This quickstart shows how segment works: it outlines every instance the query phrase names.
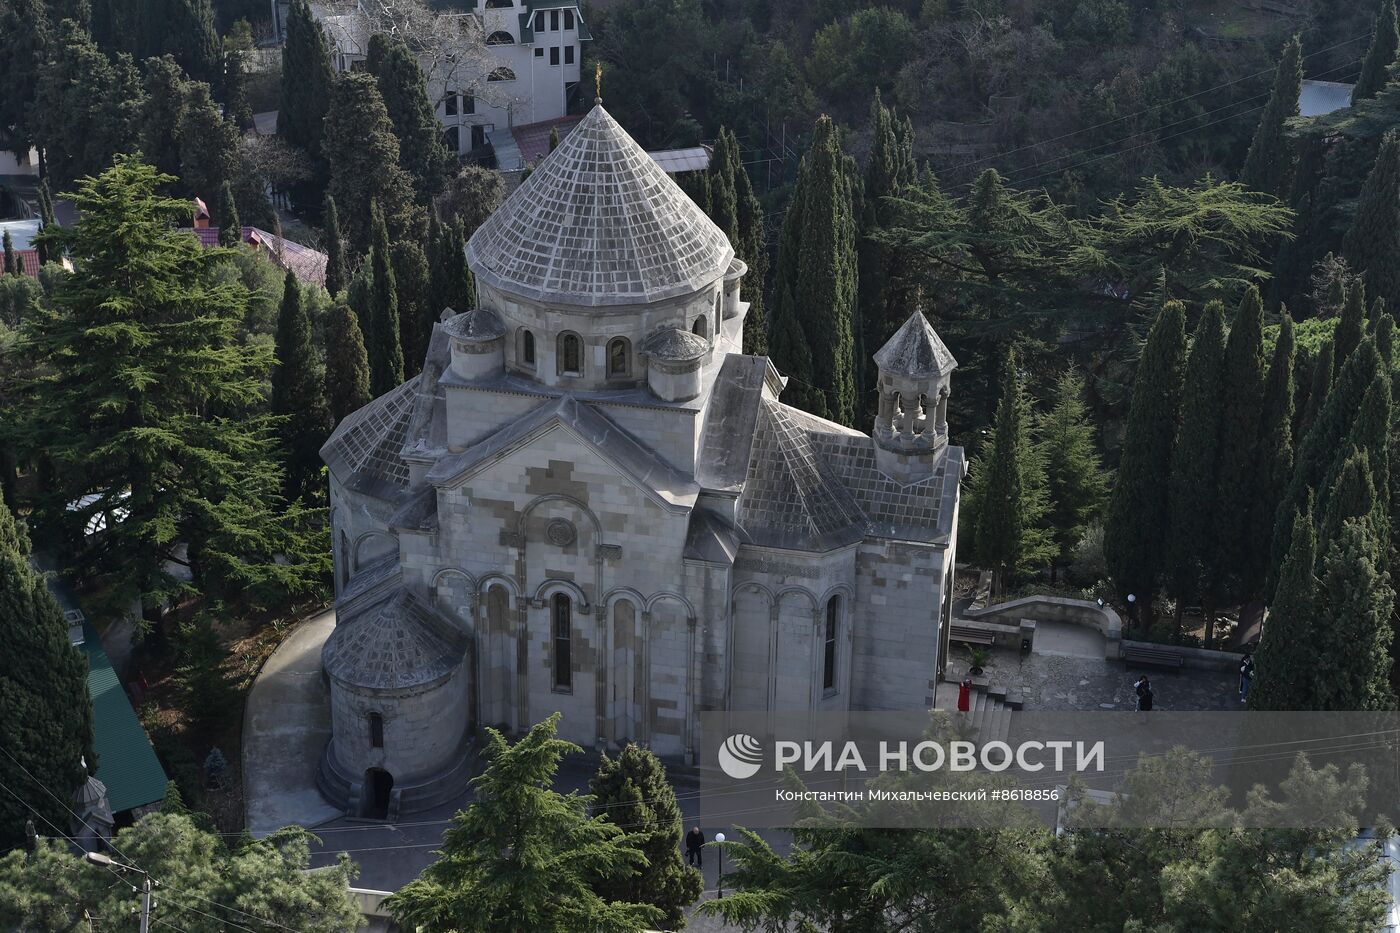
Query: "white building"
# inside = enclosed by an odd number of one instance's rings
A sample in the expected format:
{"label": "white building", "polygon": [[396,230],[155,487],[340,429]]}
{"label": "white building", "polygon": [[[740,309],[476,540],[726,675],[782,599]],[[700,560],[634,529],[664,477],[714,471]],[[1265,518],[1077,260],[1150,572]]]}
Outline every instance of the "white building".
{"label": "white building", "polygon": [[[471,12],[437,16],[440,30],[459,17],[472,20],[466,35],[484,38],[485,50],[481,56],[465,55],[451,65],[421,61],[449,151],[465,155],[494,140],[498,148],[515,148],[509,137],[511,127],[552,120],[566,115],[580,80],[583,42],[592,40],[576,0],[468,0]],[[312,2],[312,11],[328,31],[335,67],[343,72],[360,66],[367,54],[369,35],[360,13],[335,13],[334,8]],[[285,36],[286,0],[272,0],[274,24],[279,36]]]}
{"label": "white building", "polygon": [[693,760],[697,713],[702,710],[830,711],[929,708],[946,655],[963,452],[948,445],[947,404],[954,359],[918,311],[877,355],[881,399],[872,437],[782,404],[784,380],[767,358],[742,355],[744,266],[718,228],[598,104],[469,240],[478,307],[436,325],[422,373],[344,420],[321,451],[329,469],[338,623],[323,650],[323,664],[331,685],[333,733],[318,774],[323,794],[352,813],[392,817],[434,806],[461,790],[472,733],[485,724],[518,733],[558,710],[562,737],[592,748],[641,741],[663,756]]}

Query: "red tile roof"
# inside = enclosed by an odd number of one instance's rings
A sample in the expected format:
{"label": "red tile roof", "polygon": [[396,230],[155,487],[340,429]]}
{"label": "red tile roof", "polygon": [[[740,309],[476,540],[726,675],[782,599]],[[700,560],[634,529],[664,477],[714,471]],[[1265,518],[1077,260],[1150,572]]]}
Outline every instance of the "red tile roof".
{"label": "red tile roof", "polygon": [[533,164],[549,153],[549,137],[552,129],[557,128],[561,141],[576,124],[582,120],[584,115],[574,114],[540,122],[513,127],[511,131],[525,164]]}
{"label": "red tile roof", "polygon": [[[301,244],[256,227],[244,226],[241,230],[241,241],[254,247],[267,258],[279,267],[292,272],[304,284],[324,285],[328,258],[326,254]],[[195,235],[204,247],[213,247],[219,244],[219,227],[201,228],[179,228]]]}
{"label": "red tile roof", "polygon": [[16,251],[21,267],[22,274],[37,278],[39,274],[40,267],[40,263],[37,249],[21,249]]}

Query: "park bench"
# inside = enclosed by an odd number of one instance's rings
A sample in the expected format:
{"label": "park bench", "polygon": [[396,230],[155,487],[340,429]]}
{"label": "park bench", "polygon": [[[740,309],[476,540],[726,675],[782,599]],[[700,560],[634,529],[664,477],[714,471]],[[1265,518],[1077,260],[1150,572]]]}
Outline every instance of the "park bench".
{"label": "park bench", "polygon": [[964,643],[990,646],[994,644],[994,634],[977,629],[954,623],[950,629],[950,639]]}
{"label": "park bench", "polygon": [[1130,664],[1135,663],[1175,669],[1180,669],[1184,664],[1184,658],[1178,653],[1169,649],[1149,648],[1133,646],[1124,646],[1121,650],[1121,655],[1124,661]]}

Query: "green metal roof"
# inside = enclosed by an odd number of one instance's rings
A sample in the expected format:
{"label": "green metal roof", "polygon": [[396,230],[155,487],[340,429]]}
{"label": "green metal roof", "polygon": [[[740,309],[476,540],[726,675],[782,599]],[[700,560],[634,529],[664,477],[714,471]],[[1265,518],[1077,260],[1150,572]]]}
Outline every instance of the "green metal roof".
{"label": "green metal roof", "polygon": [[100,637],[90,623],[84,622],[84,641],[82,648],[89,662],[88,687],[94,714],[95,750],[98,757],[97,778],[106,786],[109,803],[113,814],[163,799],[167,778],[101,643]]}
{"label": "green metal roof", "polygon": [[580,41],[589,41],[593,38],[583,19],[578,0],[529,0],[526,5],[526,12],[519,14],[520,44],[532,43],[534,39],[533,18],[536,12],[553,10],[572,9],[576,12],[576,29]]}

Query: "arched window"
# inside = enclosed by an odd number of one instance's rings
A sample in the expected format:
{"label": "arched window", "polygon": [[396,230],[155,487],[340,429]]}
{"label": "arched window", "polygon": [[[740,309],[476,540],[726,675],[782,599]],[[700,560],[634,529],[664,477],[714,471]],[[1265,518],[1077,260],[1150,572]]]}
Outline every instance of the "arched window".
{"label": "arched window", "polygon": [[511,34],[505,31],[496,31],[488,35],[485,41],[486,45],[490,46],[509,45],[514,44],[515,40]]}
{"label": "arched window", "polygon": [[607,376],[612,377],[622,377],[628,375],[630,368],[630,349],[628,340],[620,336],[609,341],[607,351]]}
{"label": "arched window", "polygon": [[536,364],[536,358],[535,339],[533,333],[525,328],[520,328],[520,357],[522,364],[533,369]]}
{"label": "arched window", "polygon": [[384,748],[384,724],[382,714],[378,712],[370,712],[368,715],[368,720],[371,748]]}
{"label": "arched window", "polygon": [[567,333],[560,335],[558,343],[558,372],[562,375],[582,375],[582,347],[580,338],[577,334]]}
{"label": "arched window", "polygon": [[342,589],[348,584],[351,574],[352,554],[350,544],[345,531],[341,529],[340,536],[340,576]]}
{"label": "arched window", "polygon": [[485,7],[488,9],[509,9],[514,7],[514,0],[487,0]]}
{"label": "arched window", "polygon": [[714,305],[715,320],[718,322],[723,319],[723,309],[722,305],[723,299],[723,294],[721,293],[716,295]]}
{"label": "arched window", "polygon": [[708,339],[708,321],[706,315],[701,315],[695,319],[692,328],[692,332],[696,335],[702,338]]}
{"label": "arched window", "polygon": [[509,67],[499,67],[490,73],[487,80],[491,82],[516,80],[516,75]]}
{"label": "arched window", "polygon": [[823,688],[827,691],[835,691],[836,685],[837,636],[839,626],[840,610],[840,596],[832,596],[827,606],[824,640],[823,667]]}
{"label": "arched window", "polygon": [[454,155],[460,152],[460,127],[456,126],[452,126],[445,128],[442,134],[443,143],[448,152]]}
{"label": "arched window", "polygon": [[556,689],[571,690],[571,601],[569,595],[558,593],[552,597],[551,606],[552,637],[554,650],[553,654],[554,684]]}

